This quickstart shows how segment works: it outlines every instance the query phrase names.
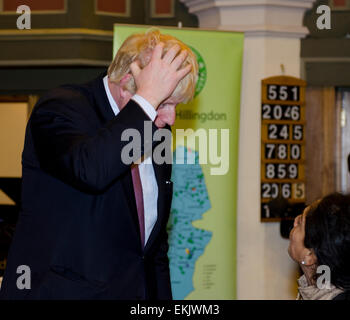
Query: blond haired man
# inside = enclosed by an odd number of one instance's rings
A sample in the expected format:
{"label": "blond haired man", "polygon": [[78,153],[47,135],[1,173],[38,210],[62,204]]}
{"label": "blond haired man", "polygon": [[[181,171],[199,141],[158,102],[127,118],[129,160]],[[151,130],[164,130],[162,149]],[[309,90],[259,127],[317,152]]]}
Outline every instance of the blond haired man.
{"label": "blond haired man", "polygon": [[169,215],[172,193],[171,164],[156,165],[150,157],[144,157],[140,165],[124,163],[121,154],[128,142],[121,139],[123,132],[128,129],[138,130],[142,136],[141,151],[145,154],[144,127],[145,122],[151,122],[152,133],[175,122],[175,108],[178,103],[189,101],[193,96],[198,68],[195,57],[190,49],[178,40],[153,29],[143,34],[133,35],[125,41],[108,69],[108,73],[84,85],[67,85],[53,90],[41,98],[35,107],[28,123],[22,161],[23,167],[22,206],[0,293],[3,299],[172,299],[167,252],[168,248],[166,226]]}

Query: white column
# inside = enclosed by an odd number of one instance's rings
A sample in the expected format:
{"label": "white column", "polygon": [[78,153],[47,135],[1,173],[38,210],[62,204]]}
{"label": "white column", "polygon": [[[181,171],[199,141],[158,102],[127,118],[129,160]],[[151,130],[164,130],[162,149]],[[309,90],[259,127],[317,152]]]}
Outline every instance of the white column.
{"label": "white column", "polygon": [[237,299],[296,299],[296,286],[297,266],[289,257],[287,251],[289,241],[280,236],[280,223],[260,223],[260,152],[261,136],[260,132],[261,120],[261,79],[281,74],[281,63],[285,68],[285,75],[300,77],[300,38],[306,36],[307,30],[302,24],[305,11],[313,6],[313,0],[180,0],[189,7],[189,11],[199,16],[200,28],[213,28],[221,30],[244,31],[245,37],[241,100],[238,187],[237,234]]}

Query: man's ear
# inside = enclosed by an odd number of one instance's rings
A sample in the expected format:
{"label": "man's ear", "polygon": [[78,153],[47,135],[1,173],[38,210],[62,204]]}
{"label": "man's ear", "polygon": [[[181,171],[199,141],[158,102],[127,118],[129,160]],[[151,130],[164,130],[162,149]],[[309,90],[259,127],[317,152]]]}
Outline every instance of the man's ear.
{"label": "man's ear", "polygon": [[123,99],[130,99],[130,93],[126,88],[125,86],[129,81],[132,77],[133,76],[129,74],[125,74],[121,80],[120,79],[119,86],[119,96]]}
{"label": "man's ear", "polygon": [[124,88],[124,87],[129,81],[132,77],[133,76],[129,73],[127,74],[125,74],[122,78],[119,83],[120,87]]}
{"label": "man's ear", "polygon": [[132,77],[132,75],[131,74],[127,74],[123,76],[119,83],[120,96],[123,98],[129,97],[130,92],[126,89],[126,85]]}
{"label": "man's ear", "polygon": [[306,266],[310,266],[316,264],[317,264],[317,257],[313,249],[306,249],[306,251],[304,257],[304,261]]}

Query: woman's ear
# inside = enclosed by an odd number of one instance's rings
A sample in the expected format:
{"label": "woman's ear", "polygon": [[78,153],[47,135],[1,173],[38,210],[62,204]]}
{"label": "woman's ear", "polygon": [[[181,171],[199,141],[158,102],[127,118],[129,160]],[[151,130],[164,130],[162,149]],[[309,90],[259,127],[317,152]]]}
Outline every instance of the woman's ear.
{"label": "woman's ear", "polygon": [[302,265],[309,266],[317,264],[317,258],[315,253],[313,249],[306,249],[306,250],[303,261],[305,263],[301,263],[304,264]]}

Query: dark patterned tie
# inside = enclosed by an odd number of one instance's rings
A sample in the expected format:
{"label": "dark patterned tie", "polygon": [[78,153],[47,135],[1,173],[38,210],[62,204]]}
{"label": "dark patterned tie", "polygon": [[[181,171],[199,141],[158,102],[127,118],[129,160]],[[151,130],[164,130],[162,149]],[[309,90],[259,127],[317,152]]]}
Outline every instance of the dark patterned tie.
{"label": "dark patterned tie", "polygon": [[138,165],[134,165],[131,170],[134,189],[135,196],[138,215],[140,231],[142,246],[143,247],[144,247],[145,241],[145,235],[144,214],[144,209],[143,196],[142,187]]}

